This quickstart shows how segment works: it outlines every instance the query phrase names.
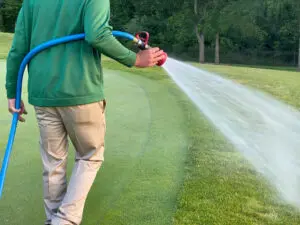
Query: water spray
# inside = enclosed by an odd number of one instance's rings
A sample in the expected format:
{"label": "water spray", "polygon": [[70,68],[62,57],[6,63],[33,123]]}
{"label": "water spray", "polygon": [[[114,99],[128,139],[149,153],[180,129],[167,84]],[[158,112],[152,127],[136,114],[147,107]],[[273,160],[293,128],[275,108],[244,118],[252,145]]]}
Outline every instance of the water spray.
{"label": "water spray", "polygon": [[252,164],[252,168],[256,169],[257,173],[264,176],[269,184],[273,186],[272,191],[277,190],[278,194],[275,198],[291,205],[300,210],[300,154],[299,150],[300,142],[300,114],[299,110],[276,99],[268,94],[252,88],[242,85],[211,72],[204,70],[174,59],[169,58],[165,64],[164,68],[172,79],[211,123],[234,147],[246,160]]}
{"label": "water spray", "polygon": [[[21,102],[22,84],[24,72],[28,63],[32,60],[31,59],[39,53],[49,48],[57,45],[85,39],[85,33],[81,34],[78,34],[67,36],[60,38],[54,39],[39,45],[30,51],[24,58],[20,66],[18,73],[15,108],[20,110]],[[4,186],[7,171],[11,154],[15,136],[18,123],[18,118],[19,114],[14,112],[10,131],[8,141],[5,152],[0,173],[0,197],[1,199]],[[144,50],[151,48],[148,43],[149,39],[149,33],[144,31],[138,33],[134,36],[128,33],[119,31],[113,31],[112,33],[114,37],[124,38],[133,42],[139,49]],[[158,66],[162,66],[166,61],[168,55],[164,52],[164,58],[157,63]]]}

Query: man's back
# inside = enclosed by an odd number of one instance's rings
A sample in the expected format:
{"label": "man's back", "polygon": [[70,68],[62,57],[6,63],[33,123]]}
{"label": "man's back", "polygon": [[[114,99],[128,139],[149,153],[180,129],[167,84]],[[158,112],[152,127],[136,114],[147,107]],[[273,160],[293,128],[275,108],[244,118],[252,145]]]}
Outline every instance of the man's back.
{"label": "man's back", "polygon": [[[25,0],[23,5],[26,21],[25,19],[25,24],[28,31],[29,31],[28,35],[30,38],[31,45],[30,47],[31,49],[44,42],[52,39],[60,37],[84,32],[84,11],[85,1],[81,0],[53,0],[49,1],[39,0]],[[87,43],[80,43],[80,45],[85,44]]]}
{"label": "man's back", "polygon": [[19,14],[15,32],[17,36],[14,41],[13,46],[9,54],[7,66],[8,68],[8,78],[6,86],[8,90],[8,97],[12,98],[15,91],[15,81],[12,77],[17,73],[16,63],[17,65],[27,53],[35,47],[47,41],[57,38],[80,33],[86,33],[86,41],[80,41],[59,45],[46,50],[40,53],[32,59],[29,65],[29,79],[28,83],[29,101],[32,105],[39,106],[65,106],[82,104],[86,104],[104,99],[103,86],[103,76],[101,66],[101,52],[109,56],[128,66],[133,66],[136,59],[136,55],[121,45],[111,34],[112,29],[109,25],[110,12],[109,0],[53,0],[49,1],[39,0],[24,0],[22,8]]}

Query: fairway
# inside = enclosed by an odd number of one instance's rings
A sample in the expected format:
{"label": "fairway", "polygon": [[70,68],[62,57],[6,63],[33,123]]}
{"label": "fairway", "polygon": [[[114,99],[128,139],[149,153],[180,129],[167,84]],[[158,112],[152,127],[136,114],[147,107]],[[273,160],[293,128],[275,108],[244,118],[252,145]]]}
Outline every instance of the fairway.
{"label": "fairway", "polygon": [[[183,178],[183,161],[185,157],[186,144],[184,118],[174,96],[162,84],[137,76],[131,76],[127,73],[106,71],[105,75],[106,92],[108,104],[107,109],[107,131],[105,161],[99,173],[87,202],[83,224],[170,224],[175,209],[177,193]],[[42,224],[44,217],[42,201],[42,172],[38,149],[38,136],[36,123],[32,107],[28,105],[29,115],[25,124],[20,124],[16,136],[13,154],[9,169],[3,198],[0,202],[0,215],[1,225],[26,224]],[[0,139],[1,157],[5,147],[10,125],[10,116],[6,111],[6,100],[3,94],[1,98],[1,128]],[[69,172],[73,161],[73,149],[70,149]],[[1,87],[1,93],[5,92],[2,78]],[[1,76],[5,73],[1,62]],[[26,86],[22,97],[26,98]]]}
{"label": "fairway", "polygon": [[283,101],[300,109],[300,72],[293,67],[289,68],[274,67],[271,69],[267,69],[251,67],[241,66],[234,66],[222,65],[216,66],[212,64],[205,64],[201,65],[194,63],[192,64],[199,67],[226,77],[235,81],[241,84],[249,86],[254,88],[259,89],[270,94]]}
{"label": "fairway", "polygon": [[[13,83],[21,59],[30,59],[43,50],[45,54],[32,65],[35,75],[49,70],[49,74],[29,83],[31,91],[38,103],[47,91],[49,105],[53,96],[63,104],[94,98],[89,93],[104,94],[106,102],[106,128],[104,152],[104,161],[95,179],[89,176],[94,168],[88,165],[78,169],[75,176],[83,174],[83,180],[92,178],[94,182],[86,199],[83,193],[88,184],[84,181],[77,185],[70,185],[70,197],[53,190],[66,181],[56,177],[56,172],[66,174],[69,181],[74,167],[76,151],[69,140],[67,169],[53,171],[54,162],[50,158],[44,173],[40,149],[40,137],[34,107],[28,104],[28,74],[26,70],[23,81],[22,98],[29,114],[24,116],[27,122],[18,124],[0,203],[0,225],[43,225],[46,219],[56,224],[49,214],[60,214],[74,224],[83,217],[79,225],[300,225],[300,0],[262,0],[256,1],[234,0],[194,1],[184,0],[163,1],[157,0],[126,1],[68,0],[51,1],[33,0],[0,0],[0,170],[5,154],[10,131],[12,123],[12,103],[6,96],[13,96],[13,90],[4,87]],[[66,210],[59,206],[61,197],[73,200],[73,192],[78,201],[72,202]],[[45,209],[43,189],[48,188],[46,202],[50,198],[52,213]],[[77,124],[77,112],[76,121],[70,126],[75,138],[81,133],[72,128]],[[78,141],[78,145],[91,145],[93,140]],[[45,172],[54,180],[42,182]],[[104,84],[95,77],[100,72],[104,79]],[[81,121],[88,129],[96,127]],[[54,139],[45,131],[49,143]],[[58,168],[63,168],[62,163],[56,163]],[[96,60],[101,68],[91,62]],[[50,123],[54,125],[55,121],[49,118]]]}
{"label": "fairway", "polygon": [[4,33],[0,32],[0,59],[5,59],[9,50],[11,46],[13,35],[12,35],[8,33]]}
{"label": "fairway", "polygon": [[[108,59],[104,61],[105,73],[105,90],[108,103],[107,108],[107,128],[105,160],[87,200],[82,225],[131,225],[138,224],[161,225],[173,224],[180,225],[268,225],[295,225],[300,223],[299,213],[291,207],[279,201],[274,190],[268,184],[263,177],[259,176],[252,167],[224,138],[205,118],[160,68],[143,70],[127,68]],[[33,107],[26,104],[29,112],[26,123],[19,124],[3,197],[0,201],[0,225],[23,225],[42,224],[44,219],[42,195],[42,170],[38,144],[38,132]],[[1,127],[0,138],[1,160],[5,147],[12,117],[7,112],[6,99],[4,94],[0,98]],[[245,73],[238,74],[235,67],[220,67],[205,65],[210,71],[217,70],[221,75],[231,74],[231,78],[246,83]],[[300,93],[280,76],[269,76],[276,82],[281,81],[284,88],[296,93]],[[1,60],[0,67],[1,80],[0,87],[1,93],[5,93],[4,85],[5,62]],[[70,175],[74,157],[74,149],[70,148],[70,153],[68,170]],[[24,79],[23,98],[27,100],[26,78]],[[296,79],[297,75],[291,72],[288,76]],[[268,75],[268,69],[263,73]],[[289,96],[287,100],[293,102]]]}

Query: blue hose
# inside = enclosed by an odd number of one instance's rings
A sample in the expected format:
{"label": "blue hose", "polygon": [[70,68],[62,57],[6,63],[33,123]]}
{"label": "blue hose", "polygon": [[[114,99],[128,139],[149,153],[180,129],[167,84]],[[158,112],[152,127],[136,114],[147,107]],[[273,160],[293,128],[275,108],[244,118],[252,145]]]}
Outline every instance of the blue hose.
{"label": "blue hose", "polygon": [[[33,57],[44,50],[57,45],[66,43],[74,41],[83,40],[85,39],[85,34],[76,34],[52,40],[42,44],[36,47],[27,54],[23,60],[19,69],[18,74],[17,84],[16,97],[16,106],[15,104],[16,109],[20,109],[21,103],[22,84],[23,76],[25,70],[27,65]],[[13,116],[10,132],[7,144],[0,174],[0,199],[2,196],[2,194],[8,166],[10,157],[12,150],[18,122],[18,113],[14,113]],[[127,39],[131,41],[137,41],[137,39],[132,35],[125,32],[117,31],[112,31],[113,36]]]}

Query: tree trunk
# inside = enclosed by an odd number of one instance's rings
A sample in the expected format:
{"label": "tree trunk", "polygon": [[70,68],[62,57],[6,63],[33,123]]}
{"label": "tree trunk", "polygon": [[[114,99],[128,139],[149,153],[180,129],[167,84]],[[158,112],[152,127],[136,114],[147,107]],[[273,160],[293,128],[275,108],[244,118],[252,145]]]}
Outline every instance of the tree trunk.
{"label": "tree trunk", "polygon": [[215,51],[215,64],[220,64],[220,37],[218,32],[216,35]]}
{"label": "tree trunk", "polygon": [[299,35],[298,40],[299,38],[298,42],[299,40],[298,49],[298,69],[300,72],[300,14],[299,16],[300,10],[300,3],[297,8],[298,10],[298,30],[299,28],[298,32],[299,30]]}
{"label": "tree trunk", "polygon": [[[198,21],[195,22],[195,32],[197,37],[199,48],[199,61],[200,63],[204,63],[205,61],[205,47],[204,34],[201,32],[200,32],[198,28],[199,22],[199,18],[197,18]],[[194,0],[194,13],[196,17],[199,17],[198,12],[198,0]]]}
{"label": "tree trunk", "polygon": [[1,8],[0,11],[0,32],[3,32],[4,30],[3,15],[2,17]]}
{"label": "tree trunk", "polygon": [[300,35],[299,37],[299,41],[298,54],[298,69],[300,72]]}
{"label": "tree trunk", "polygon": [[4,31],[4,27],[3,14],[2,9],[1,0],[0,1],[0,33],[2,31],[3,32]]}
{"label": "tree trunk", "polygon": [[198,26],[196,23],[195,28],[195,32],[197,37],[199,48],[199,61],[200,63],[204,63],[205,61],[205,47],[204,38],[204,34],[199,32],[198,30]]}
{"label": "tree trunk", "polygon": [[200,61],[199,59],[200,63],[204,63],[205,61],[205,44],[204,35],[202,32],[200,35]]}
{"label": "tree trunk", "polygon": [[4,27],[3,14],[2,9],[3,11],[3,0],[0,0],[0,32],[3,31],[4,31]]}

